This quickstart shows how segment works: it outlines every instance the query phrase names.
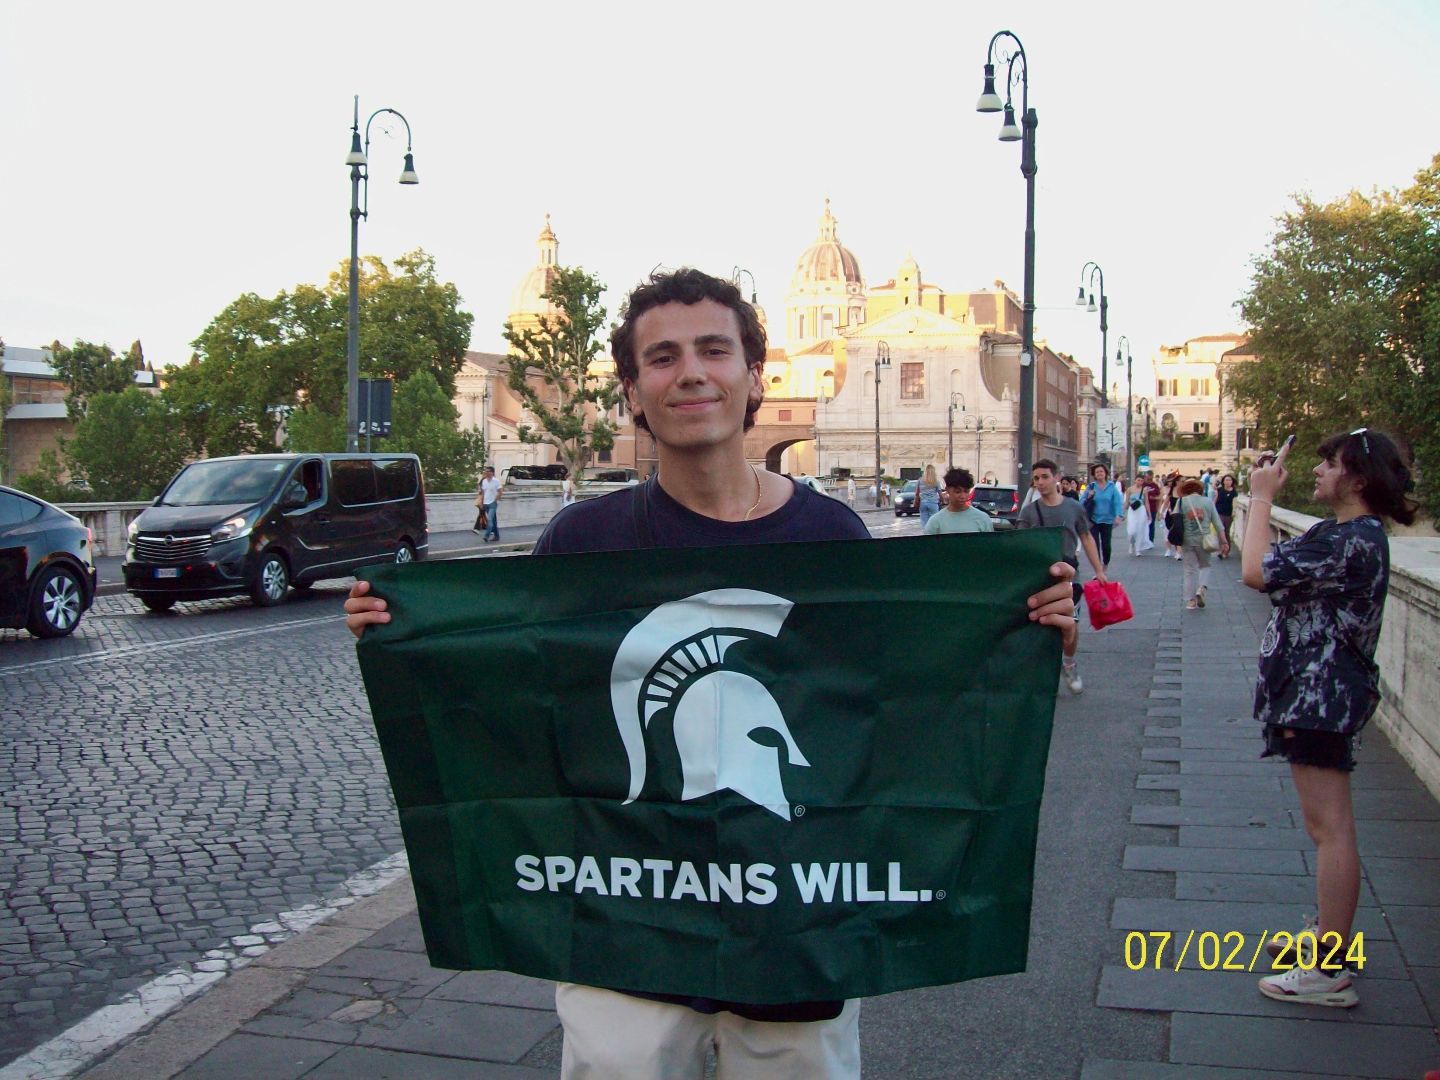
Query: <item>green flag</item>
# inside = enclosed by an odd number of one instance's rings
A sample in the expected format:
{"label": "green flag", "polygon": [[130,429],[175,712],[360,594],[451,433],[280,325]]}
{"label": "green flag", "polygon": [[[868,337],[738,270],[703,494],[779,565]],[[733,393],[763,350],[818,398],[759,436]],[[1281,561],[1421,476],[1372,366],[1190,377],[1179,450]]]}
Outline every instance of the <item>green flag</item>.
{"label": "green flag", "polygon": [[1058,674],[1059,634],[1027,620],[1025,598],[1049,584],[1048,566],[1060,556],[1057,531],[487,559],[376,567],[361,573],[390,604],[392,623],[369,630],[359,645],[360,664],[400,816],[430,961],[439,967],[497,969],[597,986],[764,1004],[848,998],[1022,970],[1026,959],[1036,831]]}

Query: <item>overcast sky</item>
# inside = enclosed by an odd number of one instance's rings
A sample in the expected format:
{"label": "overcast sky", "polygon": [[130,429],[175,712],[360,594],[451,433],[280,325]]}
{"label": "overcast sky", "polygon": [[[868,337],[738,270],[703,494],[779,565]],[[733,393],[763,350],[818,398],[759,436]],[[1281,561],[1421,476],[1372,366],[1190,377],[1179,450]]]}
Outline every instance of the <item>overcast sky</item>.
{"label": "overcast sky", "polygon": [[121,350],[138,337],[155,365],[186,361],[192,341],[231,299],[321,281],[348,255],[348,148],[353,94],[367,113],[389,105],[410,119],[420,187],[398,187],[404,138],[372,134],[371,218],[361,224],[361,252],[390,258],[418,246],[429,251],[475,317],[473,348],[498,352],[511,292],[534,260],[536,234],[550,211],[563,263],[583,265],[607,283],[609,312],[655,264],[753,272],[761,301],[777,325],[794,260],[813,240],[826,196],[869,284],[886,280],[911,252],[927,278],[952,292],[1023,281],[1024,188],[1017,144],[998,143],[999,117],[974,113],[986,45],[999,28],[1017,32],[1032,64],[1030,102],[1038,110],[1037,335],[1098,368],[1099,318],[1072,307],[1082,263],[1100,262],[1111,302],[1111,349],[1127,334],[1139,367],[1160,344],[1242,328],[1233,304],[1246,288],[1250,264],[1299,190],[1328,201],[1351,189],[1405,185],[1440,147],[1434,118],[1440,114],[1440,5],[1428,0],[1301,2],[1122,3],[902,4],[733,0],[706,13],[688,3],[360,3],[0,3],[0,336],[15,346],[99,339]]}

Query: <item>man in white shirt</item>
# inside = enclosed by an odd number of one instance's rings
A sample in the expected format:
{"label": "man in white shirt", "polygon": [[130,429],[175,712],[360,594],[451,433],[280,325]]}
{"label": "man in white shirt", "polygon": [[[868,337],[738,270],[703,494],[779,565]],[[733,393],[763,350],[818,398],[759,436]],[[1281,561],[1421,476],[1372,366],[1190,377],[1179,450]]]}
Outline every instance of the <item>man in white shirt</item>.
{"label": "man in white shirt", "polygon": [[484,466],[480,487],[486,518],[486,532],[482,534],[482,540],[499,541],[498,524],[498,500],[501,494],[501,485],[496,477],[493,466]]}

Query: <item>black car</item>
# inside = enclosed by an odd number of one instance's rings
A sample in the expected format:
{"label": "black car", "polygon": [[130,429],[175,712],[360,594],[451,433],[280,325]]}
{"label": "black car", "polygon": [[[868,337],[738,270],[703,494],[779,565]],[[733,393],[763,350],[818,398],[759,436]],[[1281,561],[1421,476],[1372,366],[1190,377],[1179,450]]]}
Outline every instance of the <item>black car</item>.
{"label": "black car", "polygon": [[997,527],[1012,527],[1019,514],[1020,506],[1017,487],[1012,485],[979,485],[972,489],[971,505],[989,514]]}
{"label": "black car", "polygon": [[917,495],[919,480],[910,480],[896,493],[893,504],[895,516],[899,517],[908,515],[913,516],[918,514],[918,502]]}
{"label": "black car", "polygon": [[72,515],[44,501],[11,488],[0,486],[0,627],[26,628],[37,637],[52,638],[70,635],[94,600],[98,575],[93,563],[93,536],[90,530]]}

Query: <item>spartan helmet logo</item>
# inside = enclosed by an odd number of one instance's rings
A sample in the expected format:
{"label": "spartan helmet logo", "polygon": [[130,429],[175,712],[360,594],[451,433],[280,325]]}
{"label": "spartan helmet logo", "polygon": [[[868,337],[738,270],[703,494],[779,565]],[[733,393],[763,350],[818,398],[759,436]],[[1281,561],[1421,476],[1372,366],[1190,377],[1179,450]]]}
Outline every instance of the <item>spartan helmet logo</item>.
{"label": "spartan helmet logo", "polygon": [[656,715],[670,709],[683,778],[684,801],[728,789],[788,820],[792,813],[782,785],[779,748],[756,743],[750,733],[763,728],[772,730],[781,738],[789,765],[808,766],[770,692],[753,677],[724,666],[725,653],[734,643],[763,636],[775,638],[794,604],[764,591],[721,589],[701,593],[657,607],[626,635],[612,664],[611,685],[613,711],[630,766],[629,802],[636,800],[644,786],[646,770],[645,732]]}

